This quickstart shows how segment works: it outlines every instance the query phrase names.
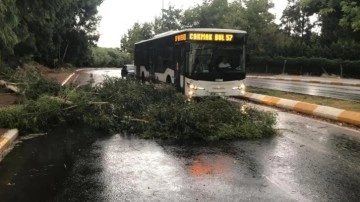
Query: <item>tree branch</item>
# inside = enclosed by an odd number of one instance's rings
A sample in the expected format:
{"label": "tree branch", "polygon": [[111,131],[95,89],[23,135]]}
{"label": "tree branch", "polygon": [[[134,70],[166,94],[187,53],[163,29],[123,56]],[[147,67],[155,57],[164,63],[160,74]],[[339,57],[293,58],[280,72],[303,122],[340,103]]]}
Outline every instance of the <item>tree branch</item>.
{"label": "tree branch", "polygon": [[16,93],[20,93],[20,89],[16,86],[15,85],[10,83],[3,80],[0,80],[0,86],[2,86],[6,88],[7,89],[11,90],[11,91]]}

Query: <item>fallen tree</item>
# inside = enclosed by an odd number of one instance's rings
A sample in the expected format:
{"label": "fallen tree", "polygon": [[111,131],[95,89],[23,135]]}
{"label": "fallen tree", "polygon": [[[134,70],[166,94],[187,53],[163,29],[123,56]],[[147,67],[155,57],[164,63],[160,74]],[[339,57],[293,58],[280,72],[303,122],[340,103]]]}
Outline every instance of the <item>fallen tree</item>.
{"label": "fallen tree", "polygon": [[90,85],[78,87],[74,86],[68,86],[62,87],[58,84],[40,79],[36,82],[24,85],[20,92],[25,96],[23,105],[13,106],[0,110],[0,127],[19,128],[23,133],[30,132],[44,132],[57,125],[66,125],[71,127],[74,123],[92,127],[114,133],[120,133],[125,132],[139,135],[146,138],[156,138],[180,140],[196,139],[210,141],[222,139],[257,138],[276,134],[274,127],[276,120],[274,113],[265,112],[250,108],[244,108],[225,99],[214,97],[210,97],[196,101],[187,101],[186,97],[176,91],[173,87],[166,85],[143,84],[135,80],[126,80],[114,78],[107,78],[102,84],[94,87]]}
{"label": "fallen tree", "polygon": [[3,87],[15,93],[20,93],[20,92],[19,88],[15,85],[17,84],[7,82],[3,80],[0,80],[0,87]]}

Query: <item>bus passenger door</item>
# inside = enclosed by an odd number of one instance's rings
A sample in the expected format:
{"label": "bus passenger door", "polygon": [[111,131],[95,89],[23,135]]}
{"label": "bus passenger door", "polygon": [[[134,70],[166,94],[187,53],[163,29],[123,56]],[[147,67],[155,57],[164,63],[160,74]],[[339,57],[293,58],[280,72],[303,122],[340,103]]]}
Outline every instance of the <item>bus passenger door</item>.
{"label": "bus passenger door", "polygon": [[152,46],[150,50],[149,65],[149,80],[154,82],[155,80],[155,61],[156,55],[155,51],[153,47]]}
{"label": "bus passenger door", "polygon": [[180,76],[183,75],[184,75],[185,61],[185,49],[183,46],[179,45],[175,45],[174,50],[174,60],[175,64],[174,65],[174,81],[175,87],[179,90],[183,90],[184,88],[184,76]]}

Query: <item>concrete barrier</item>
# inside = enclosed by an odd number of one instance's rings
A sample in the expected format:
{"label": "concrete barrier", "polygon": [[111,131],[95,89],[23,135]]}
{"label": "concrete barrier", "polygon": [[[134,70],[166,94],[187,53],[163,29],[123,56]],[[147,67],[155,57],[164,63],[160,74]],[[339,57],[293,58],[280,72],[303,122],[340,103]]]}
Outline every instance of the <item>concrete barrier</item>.
{"label": "concrete barrier", "polygon": [[8,129],[4,129],[0,130],[0,161],[3,159],[8,152],[8,150],[9,148],[16,139],[18,135],[18,131],[19,130],[15,129],[6,130]]}

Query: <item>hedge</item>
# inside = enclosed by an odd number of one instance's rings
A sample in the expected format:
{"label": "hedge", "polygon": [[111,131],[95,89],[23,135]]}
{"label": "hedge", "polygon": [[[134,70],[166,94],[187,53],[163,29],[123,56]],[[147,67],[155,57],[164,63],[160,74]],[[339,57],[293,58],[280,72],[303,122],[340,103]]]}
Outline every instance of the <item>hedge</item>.
{"label": "hedge", "polygon": [[259,73],[280,74],[284,73],[292,75],[305,75],[320,76],[324,73],[331,75],[337,75],[341,76],[345,78],[360,78],[360,60],[349,60],[333,59],[333,60],[325,58],[311,57],[312,58],[301,57],[291,58],[285,57],[253,56],[247,68],[247,73]]}

